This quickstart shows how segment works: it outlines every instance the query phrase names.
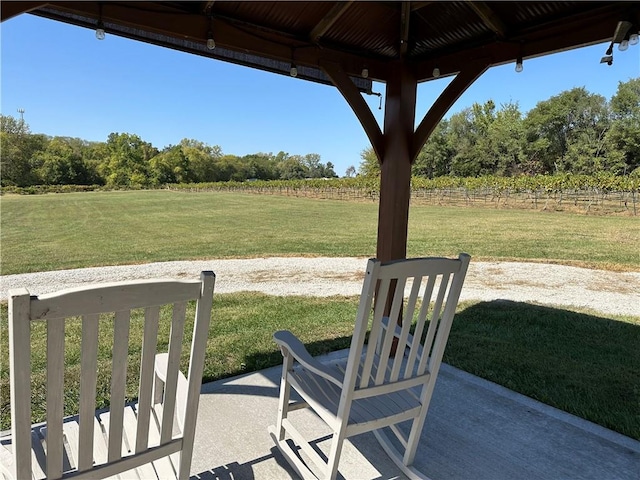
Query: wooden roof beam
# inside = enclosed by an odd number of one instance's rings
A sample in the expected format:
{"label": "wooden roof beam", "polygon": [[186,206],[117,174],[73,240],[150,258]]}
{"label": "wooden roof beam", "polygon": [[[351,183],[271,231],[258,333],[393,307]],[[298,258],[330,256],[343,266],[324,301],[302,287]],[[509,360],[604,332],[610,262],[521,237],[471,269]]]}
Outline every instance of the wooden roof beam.
{"label": "wooden roof beam", "polygon": [[204,11],[205,15],[210,16],[211,14],[212,9],[215,2],[215,0],[209,0],[211,1],[207,1],[205,6]]}
{"label": "wooden roof beam", "polygon": [[411,3],[410,1],[403,1],[401,5],[401,34],[400,53],[401,57],[405,56],[408,50],[409,31],[410,25]]}
{"label": "wooden roof beam", "polygon": [[317,43],[319,40],[344,13],[354,1],[348,1],[346,2],[337,2],[331,9],[313,29],[310,34],[310,39],[313,43]]}
{"label": "wooden roof beam", "polygon": [[497,34],[499,38],[506,38],[508,30],[505,24],[495,12],[484,2],[469,1],[467,3],[471,8],[480,18],[485,25]]}
{"label": "wooden roof beam", "polygon": [[44,6],[48,3],[47,2],[39,1],[29,1],[15,2],[3,1],[0,11],[0,18],[3,23],[6,20],[16,16]]}

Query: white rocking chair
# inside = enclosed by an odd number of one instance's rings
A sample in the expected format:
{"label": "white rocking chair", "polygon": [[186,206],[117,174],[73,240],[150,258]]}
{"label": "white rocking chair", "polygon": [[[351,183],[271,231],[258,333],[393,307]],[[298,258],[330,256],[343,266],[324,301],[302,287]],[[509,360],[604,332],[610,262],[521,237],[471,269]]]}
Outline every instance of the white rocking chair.
{"label": "white rocking chair", "polygon": [[[290,331],[279,331],[273,335],[284,356],[281,382],[277,424],[268,428],[279,450],[302,478],[336,479],[343,442],[348,437],[371,431],[401,471],[411,478],[426,478],[412,466],[449,333],[470,259],[469,255],[461,254],[458,259],[434,258],[409,259],[383,263],[371,258],[368,263],[348,358],[345,365],[325,365],[312,358],[303,345]],[[309,444],[288,418],[289,411],[310,407],[332,430],[332,441],[327,461]],[[317,466],[321,473],[317,476],[287,440],[287,434]],[[410,432],[407,438],[396,424],[411,420]],[[300,402],[290,401],[291,387],[303,398]],[[392,441],[386,430],[393,432],[397,440]],[[395,447],[397,443],[404,447],[403,454]],[[372,306],[377,290],[377,296],[372,313]],[[401,327],[396,320],[401,318]]]}
{"label": "white rocking chair", "polygon": [[[210,322],[215,276],[212,272],[203,272],[199,281],[147,280],[87,286],[34,297],[25,289],[10,291],[9,312],[11,436],[0,438],[0,476],[21,480],[35,478],[61,479],[72,478],[189,478],[204,359]],[[46,423],[31,426],[31,329],[34,322],[44,322],[47,340],[46,357]],[[63,411],[69,393],[65,391],[65,378],[75,374],[65,372],[65,328],[81,329],[78,412],[64,419]],[[131,326],[133,309],[142,309],[144,314],[140,365],[127,366]],[[111,371],[110,405],[107,411],[96,411],[96,389],[99,365],[106,361]],[[187,322],[187,302],[196,300],[187,377],[179,370],[185,332],[191,329],[191,321]],[[169,304],[170,329],[167,352],[157,354],[161,309]],[[137,400],[134,404],[125,404],[127,373],[139,369]],[[109,333],[108,352],[105,360],[103,339],[105,331]]]}

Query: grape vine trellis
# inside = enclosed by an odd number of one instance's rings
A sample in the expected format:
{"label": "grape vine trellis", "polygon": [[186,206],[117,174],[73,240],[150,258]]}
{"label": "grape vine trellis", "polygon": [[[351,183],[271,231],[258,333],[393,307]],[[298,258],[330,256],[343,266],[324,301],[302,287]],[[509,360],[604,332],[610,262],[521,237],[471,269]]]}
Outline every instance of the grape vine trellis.
{"label": "grape vine trellis", "polygon": [[[417,177],[412,178],[412,203],[423,204],[486,206],[505,208],[522,208],[581,211],[585,212],[638,214],[638,196],[640,188],[640,176],[580,175],[561,174],[512,177],[487,176],[474,178],[440,177],[432,179]],[[379,179],[375,177],[359,177],[354,178],[226,182],[168,185],[169,189],[197,191],[228,191],[304,197],[367,201],[379,199]]]}

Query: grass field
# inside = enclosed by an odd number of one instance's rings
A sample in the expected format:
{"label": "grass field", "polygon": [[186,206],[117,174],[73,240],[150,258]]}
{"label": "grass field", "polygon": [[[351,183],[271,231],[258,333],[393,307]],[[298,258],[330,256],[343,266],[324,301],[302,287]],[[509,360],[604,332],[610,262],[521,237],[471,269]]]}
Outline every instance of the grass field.
{"label": "grass field", "polygon": [[[2,215],[0,220],[1,264],[3,275],[29,272],[94,266],[191,259],[292,255],[311,256],[376,256],[377,204],[216,192],[196,193],[160,191],[139,191],[134,192],[99,192],[2,197]],[[455,255],[464,250],[476,260],[511,260],[542,261],[616,270],[640,270],[640,221],[637,217],[593,216],[559,213],[455,207],[414,206],[409,213],[408,256]]]}
{"label": "grass field", "polygon": [[[611,316],[607,318],[588,312],[577,312],[513,302],[470,302],[460,305],[445,353],[445,362],[524,394],[640,440],[639,389],[640,369],[640,319]],[[203,376],[207,381],[281,364],[283,358],[271,337],[275,330],[289,329],[301,338],[313,355],[349,347],[358,298],[336,297],[328,298],[278,297],[252,293],[215,295],[213,312]],[[32,334],[34,375],[32,400],[34,420],[44,419],[46,336],[40,323],[35,323]],[[78,326],[71,325],[66,328],[67,342],[66,361],[69,371],[65,378],[65,404],[71,413],[78,399],[80,344]],[[9,427],[8,352],[6,335],[1,335],[0,343],[0,431]],[[101,351],[106,358],[99,362],[99,399],[108,396],[110,377],[106,359],[111,350],[112,322],[101,325],[101,336],[107,343]],[[142,334],[142,322],[134,319],[130,336],[138,341],[129,343],[128,384],[134,385],[140,362],[139,340]],[[0,309],[0,330],[6,331],[6,305]],[[169,330],[167,313],[161,327],[166,342]],[[183,350],[183,365],[188,362],[188,350]],[[129,399],[137,394],[130,386]]]}
{"label": "grass field", "polygon": [[[377,209],[375,204],[228,193],[183,193],[154,191],[150,192],[114,192],[2,197],[1,235],[2,275],[56,269],[185,259],[283,256],[375,256]],[[621,317],[510,302],[462,303],[456,318],[444,360],[465,370],[640,440],[640,318]],[[413,206],[410,215],[408,256],[453,255],[465,250],[475,259],[542,261],[619,270],[640,270],[640,220],[636,217],[608,217],[526,211],[422,206]],[[314,355],[349,346],[357,299],[340,297],[326,298],[280,297],[242,293],[216,296],[204,377],[212,380],[281,363],[281,356],[270,337],[276,329],[289,329],[299,335]],[[0,431],[8,425],[7,303],[0,305]],[[34,333],[34,365],[41,369],[34,372],[34,420],[43,418],[42,355],[46,349],[37,324]],[[77,370],[78,333],[72,328],[67,331],[68,363]],[[129,367],[135,373],[139,352],[130,350]],[[73,405],[74,386],[67,386],[69,407]],[[100,375],[107,389],[109,375]]]}

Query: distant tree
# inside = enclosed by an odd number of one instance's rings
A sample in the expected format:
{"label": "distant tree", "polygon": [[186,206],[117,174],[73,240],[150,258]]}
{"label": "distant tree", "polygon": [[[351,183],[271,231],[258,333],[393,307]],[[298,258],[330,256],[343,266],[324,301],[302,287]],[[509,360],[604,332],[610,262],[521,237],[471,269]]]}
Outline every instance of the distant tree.
{"label": "distant tree", "polygon": [[449,126],[448,137],[448,143],[452,146],[453,154],[451,161],[451,174],[458,176],[470,177],[492,172],[494,168],[494,160],[485,151],[487,138],[486,138],[489,126],[495,117],[495,104],[491,101],[483,105],[475,103],[473,106],[451,116]]}
{"label": "distant tree", "polygon": [[44,184],[53,185],[88,185],[100,183],[94,168],[86,163],[83,155],[86,148],[86,142],[79,139],[75,139],[62,137],[54,137],[48,144],[45,150],[36,154],[34,158],[39,166],[38,171],[40,179]]}
{"label": "distant tree", "polygon": [[509,103],[502,106],[496,113],[495,117],[489,126],[486,135],[486,141],[482,143],[488,155],[493,158],[493,173],[498,175],[507,176],[523,173],[523,164],[526,158],[524,151],[525,147],[525,136],[523,120],[517,103]]}
{"label": "distant tree", "polygon": [[242,162],[246,165],[248,178],[264,180],[270,180],[279,178],[279,172],[277,168],[277,162],[273,155],[265,153],[257,153],[251,154],[242,157]]}
{"label": "distant tree", "polygon": [[355,167],[352,165],[348,167],[345,172],[345,177],[350,178],[354,177],[356,174],[357,173]]}
{"label": "distant tree", "polygon": [[28,126],[23,120],[18,120],[11,116],[0,115],[0,146],[1,150],[0,163],[0,179],[2,185],[29,186],[40,182],[37,172],[37,164],[33,157],[36,153],[45,149],[49,140],[45,135],[32,135]]}
{"label": "distant tree", "polygon": [[191,180],[189,160],[185,156],[181,145],[167,147],[161,152],[149,160],[149,178],[152,186],[158,186],[173,183],[187,183]]}
{"label": "distant tree", "polygon": [[524,122],[527,140],[527,153],[529,160],[539,163],[540,169],[545,172],[566,172],[583,173],[592,172],[597,159],[604,156],[604,138],[609,126],[609,113],[606,99],[599,95],[589,93],[583,86],[559,94],[537,104],[527,115]]}
{"label": "distant tree", "polygon": [[432,178],[449,174],[451,166],[451,159],[453,152],[449,145],[448,138],[448,133],[449,123],[446,119],[442,119],[438,124],[419,153],[412,167],[412,174],[418,176]]}
{"label": "distant tree", "polygon": [[373,177],[380,176],[380,165],[376,154],[372,147],[368,147],[362,151],[360,155],[362,160],[359,166],[358,174],[369,177]]}
{"label": "distant tree", "polygon": [[640,168],[640,77],[624,82],[619,82],[617,92],[612,98],[610,104],[612,120],[610,128],[606,136],[607,152],[605,169],[618,174],[626,174]]}
{"label": "distant tree", "polygon": [[308,177],[308,171],[304,163],[304,159],[298,155],[294,155],[289,157],[285,160],[279,163],[278,166],[280,173],[280,178],[285,180],[294,179],[303,179]]}
{"label": "distant tree", "polygon": [[183,139],[180,143],[181,150],[187,162],[189,175],[183,181],[192,182],[212,182],[219,180],[219,170],[217,163],[222,156],[222,151],[221,147],[217,145],[211,146],[197,140]]}
{"label": "distant tree", "polygon": [[106,162],[101,165],[102,173],[108,186],[146,186],[151,184],[151,179],[149,173],[149,160],[158,154],[158,150],[149,143],[144,141],[138,136],[134,134],[122,133],[111,133],[106,141],[108,156]]}
{"label": "distant tree", "polygon": [[323,168],[323,173],[322,178],[337,178],[338,176],[335,171],[332,162],[327,162],[325,166]]}

